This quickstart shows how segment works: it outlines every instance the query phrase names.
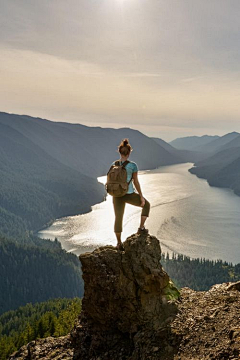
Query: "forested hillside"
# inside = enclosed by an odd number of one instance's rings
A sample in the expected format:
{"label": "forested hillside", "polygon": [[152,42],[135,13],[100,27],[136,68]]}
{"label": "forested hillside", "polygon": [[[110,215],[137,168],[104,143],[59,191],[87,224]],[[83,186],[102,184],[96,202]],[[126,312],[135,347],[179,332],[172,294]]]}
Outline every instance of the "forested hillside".
{"label": "forested hillside", "polygon": [[70,299],[66,299],[55,299],[40,303],[34,305],[30,303],[23,307],[21,307],[14,311],[7,312],[0,316],[0,360],[6,360],[9,356],[12,353],[18,349],[23,345],[37,338],[44,338],[50,336],[54,336],[56,337],[66,335],[72,328],[75,320],[79,314],[81,309],[81,300],[78,298]]}
{"label": "forested hillside", "polygon": [[191,259],[187,256],[179,254],[172,254],[171,259],[168,253],[166,254],[162,254],[161,264],[171,278],[179,288],[185,287],[189,287],[195,290],[208,290],[213,285],[225,282],[232,282],[240,280],[240,263],[236,265],[219,260],[216,261],[204,259]]}
{"label": "forested hillside", "polygon": [[47,300],[50,298],[63,297],[71,298],[77,296],[82,296],[83,292],[83,285],[81,277],[80,263],[77,257],[73,254],[69,254],[64,250],[61,249],[61,244],[57,241],[53,242],[31,237],[20,242],[0,237],[0,314],[11,309],[15,309],[20,306],[30,302],[34,303]]}
{"label": "forested hillside", "polygon": [[194,161],[194,167],[188,170],[193,174],[197,175],[198,177],[207,179],[208,183],[213,186],[229,188],[233,190],[235,194],[240,195],[240,134],[237,132],[232,132],[217,138],[204,145],[199,146],[196,149],[201,152],[202,156]]}
{"label": "forested hillside", "polygon": [[212,185],[222,187],[228,187],[233,190],[234,190],[234,193],[240,196],[240,157],[239,157],[231,163],[226,166],[222,168],[217,172],[213,178],[209,179],[209,184]]}
{"label": "forested hillside", "polygon": [[55,218],[70,215],[87,212],[94,203],[102,201],[105,191],[103,186],[97,182],[97,180],[86,176],[75,170],[60,163],[19,132],[6,125],[0,124],[0,232],[12,236],[16,236],[28,230],[36,230]]}
{"label": "forested hillside", "polygon": [[239,147],[222,150],[202,161],[196,162],[194,167],[188,170],[193,174],[197,175],[198,177],[207,179],[208,183],[213,186],[223,187],[232,189],[237,195],[240,195],[240,147]]}

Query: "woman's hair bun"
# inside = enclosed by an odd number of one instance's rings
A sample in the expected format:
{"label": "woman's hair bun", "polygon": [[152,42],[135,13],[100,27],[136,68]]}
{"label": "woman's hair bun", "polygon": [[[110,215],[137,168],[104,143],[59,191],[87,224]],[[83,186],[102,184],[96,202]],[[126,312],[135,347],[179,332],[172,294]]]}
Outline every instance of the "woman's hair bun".
{"label": "woman's hair bun", "polygon": [[123,139],[118,147],[118,150],[120,154],[125,156],[130,154],[130,153],[132,150],[132,148],[130,144],[128,139],[126,138],[124,139]]}

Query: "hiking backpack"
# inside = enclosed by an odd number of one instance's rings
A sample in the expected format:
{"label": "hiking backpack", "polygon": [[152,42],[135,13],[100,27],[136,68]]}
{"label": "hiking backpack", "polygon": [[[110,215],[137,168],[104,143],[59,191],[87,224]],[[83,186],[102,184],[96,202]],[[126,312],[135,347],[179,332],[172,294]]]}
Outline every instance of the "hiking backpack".
{"label": "hiking backpack", "polygon": [[129,162],[130,161],[126,161],[121,165],[120,166],[120,161],[115,161],[115,164],[111,166],[107,174],[107,181],[105,185],[105,186],[107,193],[115,197],[120,197],[124,196],[127,192],[128,190],[128,186],[132,179],[132,177],[128,183],[127,180],[127,171],[125,167]]}

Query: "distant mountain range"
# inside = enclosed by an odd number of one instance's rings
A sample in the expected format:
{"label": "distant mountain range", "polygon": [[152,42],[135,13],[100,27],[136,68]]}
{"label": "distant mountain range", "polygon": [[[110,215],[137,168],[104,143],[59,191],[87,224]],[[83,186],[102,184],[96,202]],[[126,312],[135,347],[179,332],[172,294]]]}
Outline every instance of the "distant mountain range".
{"label": "distant mountain range", "polygon": [[181,150],[187,150],[200,151],[200,148],[205,145],[213,141],[214,140],[216,140],[220,137],[218,136],[213,136],[205,135],[203,136],[190,136],[186,137],[178,138],[174,140],[169,143],[171,145],[175,148]]}
{"label": "distant mountain range", "polygon": [[184,148],[180,149],[176,148],[172,145],[159,138],[157,138],[153,137],[152,139],[158,143],[160,145],[166,150],[176,156],[176,157],[181,159],[181,162],[194,162],[205,159],[207,156],[207,155],[200,151],[192,150],[185,149],[183,143],[182,146]]}
{"label": "distant mountain range", "polygon": [[181,158],[171,153],[158,143],[140,132],[136,130],[128,128],[112,129],[114,128],[89,127],[84,125],[61,122],[57,122],[23,115],[17,115],[5,113],[0,113],[0,124],[8,126],[22,134],[34,144],[43,150],[53,158],[57,160],[61,163],[85,175],[90,176],[95,178],[105,174],[113,161],[119,158],[117,147],[121,140],[126,137],[128,137],[133,148],[131,156],[131,160],[136,161],[140,169],[152,169],[162,165],[168,165],[182,162]]}
{"label": "distant mountain range", "polygon": [[180,150],[187,150],[205,153],[212,153],[223,150],[223,149],[233,147],[240,146],[240,133],[236,132],[232,132],[222,136],[211,136],[207,135],[201,136],[193,136],[178,138],[168,143],[172,148]]}
{"label": "distant mountain range", "polygon": [[236,138],[240,137],[240,134],[236,132],[232,132],[225,135],[207,143],[208,144],[202,144],[202,145],[197,147],[196,151],[209,152],[207,153],[214,152],[221,151],[221,150],[229,148],[229,143],[235,140],[236,140]]}

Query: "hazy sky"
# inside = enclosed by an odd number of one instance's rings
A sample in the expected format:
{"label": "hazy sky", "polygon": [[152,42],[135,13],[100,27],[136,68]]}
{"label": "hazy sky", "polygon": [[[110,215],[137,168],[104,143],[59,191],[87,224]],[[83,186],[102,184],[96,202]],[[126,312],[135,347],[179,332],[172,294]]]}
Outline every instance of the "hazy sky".
{"label": "hazy sky", "polygon": [[93,126],[116,127],[132,127],[150,135],[169,140],[182,136],[210,134],[220,135],[235,130],[240,132],[240,0],[40,0],[0,0],[0,111],[36,116],[59,121],[75,122]]}

